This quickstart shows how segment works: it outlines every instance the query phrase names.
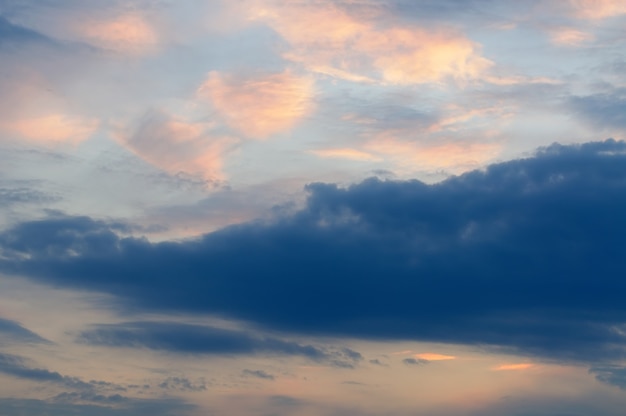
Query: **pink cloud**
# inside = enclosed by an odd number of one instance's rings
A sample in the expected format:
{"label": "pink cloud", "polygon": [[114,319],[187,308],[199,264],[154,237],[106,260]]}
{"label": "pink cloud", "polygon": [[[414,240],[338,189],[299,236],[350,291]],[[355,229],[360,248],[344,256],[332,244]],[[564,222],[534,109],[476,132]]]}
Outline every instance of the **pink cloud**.
{"label": "pink cloud", "polygon": [[154,112],[146,116],[135,130],[129,133],[123,133],[118,136],[122,144],[145,161],[171,174],[183,173],[202,177],[208,180],[223,180],[225,176],[222,171],[224,155],[236,145],[236,139],[212,134],[213,125],[201,122],[189,122],[161,113]]}
{"label": "pink cloud", "polygon": [[62,113],[52,113],[43,115],[30,117],[22,117],[8,120],[0,121],[0,129],[4,130],[11,134],[23,139],[43,143],[51,143],[68,142],[73,144],[77,144],[89,138],[99,126],[99,121],[95,119],[89,119]]}
{"label": "pink cloud", "polygon": [[136,13],[120,14],[112,18],[88,18],[73,26],[74,30],[81,37],[91,43],[103,48],[122,53],[133,55],[140,55],[153,52],[157,47],[160,41],[158,33],[152,24],[144,17]]}
{"label": "pink cloud", "polygon": [[463,81],[479,78],[493,63],[481,56],[478,45],[455,31],[448,29],[432,31],[417,27],[399,26],[383,26],[375,24],[372,17],[376,17],[377,11],[371,11],[365,16],[354,16],[330,2],[320,2],[302,3],[298,2],[287,5],[259,4],[251,11],[251,18],[266,22],[289,43],[290,49],[283,54],[285,58],[303,65],[312,71],[348,80],[397,84],[412,84],[440,82],[448,78]]}
{"label": "pink cloud", "polygon": [[570,0],[569,2],[576,16],[583,19],[596,20],[617,16],[624,14],[626,14],[626,2],[623,0]]}
{"label": "pink cloud", "polygon": [[332,149],[325,149],[313,150],[309,152],[321,158],[335,158],[352,160],[359,161],[377,161],[382,159],[370,153],[364,152],[356,149],[346,148],[334,148]]}
{"label": "pink cloud", "polygon": [[290,130],[293,126],[313,110],[313,97],[314,91],[313,80],[308,77],[298,76],[289,71],[251,76],[238,76],[212,71],[199,90],[199,96],[208,98],[214,107],[228,125],[249,138],[264,139],[273,134]]}

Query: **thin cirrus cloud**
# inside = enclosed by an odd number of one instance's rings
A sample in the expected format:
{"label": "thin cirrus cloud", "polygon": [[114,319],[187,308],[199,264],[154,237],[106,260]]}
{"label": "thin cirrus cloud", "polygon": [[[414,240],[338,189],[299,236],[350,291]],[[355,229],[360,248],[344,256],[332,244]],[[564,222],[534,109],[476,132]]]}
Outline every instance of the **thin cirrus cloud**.
{"label": "thin cirrus cloud", "polygon": [[208,99],[227,125],[248,138],[259,139],[264,139],[276,133],[288,131],[297,123],[313,110],[314,83],[311,77],[295,75],[292,71],[287,70],[279,73],[273,73],[238,75],[214,71],[208,74],[207,78],[198,90],[198,94],[201,98]]}
{"label": "thin cirrus cloud", "polygon": [[478,79],[493,63],[481,55],[479,46],[461,34],[449,29],[428,30],[424,28],[378,25],[368,16],[352,14],[331,2],[293,3],[288,6],[264,3],[250,9],[251,19],[265,22],[284,38],[288,45],[283,55],[286,59],[300,64],[312,71],[342,79],[359,82],[382,82],[392,84],[416,84],[438,82],[451,78],[460,81]]}
{"label": "thin cirrus cloud", "polygon": [[[625,246],[623,214],[626,143],[610,140],[575,146],[552,146],[539,151],[535,157],[496,164],[431,186],[418,181],[383,181],[371,179],[344,189],[332,184],[310,184],[308,201],[301,210],[266,223],[256,222],[222,229],[191,241],[151,243],[144,239],[117,236],[111,225],[84,217],[53,218],[19,224],[0,234],[0,271],[28,276],[48,283],[108,293],[144,311],[210,313],[285,332],[391,340],[402,339],[489,346],[501,352],[518,353],[562,362],[605,363],[626,358],[626,338],[618,328],[626,319],[622,296],[626,266],[622,254]],[[589,218],[590,208],[599,214]]]}

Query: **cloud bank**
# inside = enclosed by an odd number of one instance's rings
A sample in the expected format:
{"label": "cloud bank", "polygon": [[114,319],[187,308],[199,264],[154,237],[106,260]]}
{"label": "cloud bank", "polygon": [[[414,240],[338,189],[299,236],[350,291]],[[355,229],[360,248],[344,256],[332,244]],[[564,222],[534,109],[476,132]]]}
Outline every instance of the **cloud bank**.
{"label": "cloud bank", "polygon": [[[626,237],[626,143],[609,140],[574,146],[553,145],[539,150],[534,157],[497,164],[431,185],[416,181],[383,181],[373,178],[345,189],[333,184],[310,184],[307,205],[295,214],[229,227],[191,241],[152,243],[142,238],[120,237],[108,223],[84,217],[51,218],[17,225],[0,233],[0,268],[5,273],[25,275],[48,283],[111,293],[136,308],[151,311],[175,311],[212,313],[271,329],[300,334],[347,336],[375,339],[406,339],[480,345],[562,361],[602,362],[624,358],[626,310],[623,304]],[[161,338],[145,338],[146,334],[157,333],[163,328],[143,324],[136,328],[108,329],[108,339],[158,343]]]}

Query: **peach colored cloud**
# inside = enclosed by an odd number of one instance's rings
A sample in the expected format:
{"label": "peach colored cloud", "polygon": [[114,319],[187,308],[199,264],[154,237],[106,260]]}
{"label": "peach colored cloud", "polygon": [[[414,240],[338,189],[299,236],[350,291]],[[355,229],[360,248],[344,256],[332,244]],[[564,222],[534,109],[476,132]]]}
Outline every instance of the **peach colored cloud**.
{"label": "peach colored cloud", "polygon": [[255,7],[250,8],[251,19],[263,21],[269,25],[288,42],[290,48],[282,55],[287,59],[301,64],[311,71],[354,81],[381,82],[395,84],[412,84],[441,82],[449,78],[461,81],[479,78],[493,63],[481,56],[478,45],[457,32],[450,30],[431,31],[416,27],[382,26],[375,24],[370,16],[353,16],[330,2],[314,2],[266,3],[262,4],[257,2]]}
{"label": "peach colored cloud", "polygon": [[466,142],[459,143],[445,142],[440,144],[436,143],[423,143],[399,140],[387,131],[385,135],[369,142],[365,146],[366,150],[381,156],[395,164],[398,170],[408,172],[423,170],[444,170],[454,173],[458,173],[477,168],[494,159],[500,153],[501,145],[497,143],[488,143]]}
{"label": "peach colored cloud", "polygon": [[209,180],[221,180],[225,178],[222,171],[224,155],[236,145],[235,139],[211,134],[213,127],[210,123],[199,123],[180,120],[162,113],[152,113],[145,117],[136,129],[132,132],[118,135],[122,144],[145,161],[171,174],[178,174],[182,173],[199,176]]}
{"label": "peach colored cloud", "polygon": [[382,159],[372,154],[355,149],[347,148],[336,148],[334,149],[327,149],[313,150],[309,152],[321,158],[336,158],[352,160],[359,161],[377,161]]}
{"label": "peach colored cloud", "polygon": [[212,104],[228,125],[249,138],[264,139],[273,134],[290,130],[293,126],[312,111],[314,107],[313,102],[314,89],[313,80],[308,77],[298,76],[287,70],[280,73],[263,74],[254,76],[239,76],[212,71],[199,90],[199,95],[210,100]]}
{"label": "peach colored cloud", "polygon": [[519,363],[517,364],[504,364],[493,368],[494,371],[521,371],[529,369],[535,367],[535,365],[530,363]]}
{"label": "peach colored cloud", "polygon": [[68,142],[74,144],[80,143],[90,137],[98,127],[99,121],[95,119],[89,119],[61,113],[53,113],[44,115],[29,117],[22,117],[14,119],[0,121],[0,129],[4,130],[11,134],[23,139],[43,143],[53,143]]}
{"label": "peach colored cloud", "polygon": [[141,55],[152,52],[157,48],[159,41],[159,36],[155,28],[148,22],[146,18],[137,14],[132,13],[128,14],[123,14],[110,19],[88,19],[76,25],[74,29],[83,37],[88,41],[100,47],[122,53],[134,55]]}
{"label": "peach colored cloud", "polygon": [[558,28],[550,31],[550,39],[552,43],[559,46],[563,46],[572,47],[579,46],[586,43],[594,40],[593,34],[586,32],[581,31],[573,28]]}
{"label": "peach colored cloud", "polygon": [[622,0],[570,0],[570,4],[573,9],[576,16],[580,18],[592,20],[597,20],[626,14],[626,1]]}
{"label": "peach colored cloud", "polygon": [[454,360],[458,357],[453,356],[440,354],[436,353],[421,353],[413,355],[417,358],[429,361],[441,361],[450,360]]}

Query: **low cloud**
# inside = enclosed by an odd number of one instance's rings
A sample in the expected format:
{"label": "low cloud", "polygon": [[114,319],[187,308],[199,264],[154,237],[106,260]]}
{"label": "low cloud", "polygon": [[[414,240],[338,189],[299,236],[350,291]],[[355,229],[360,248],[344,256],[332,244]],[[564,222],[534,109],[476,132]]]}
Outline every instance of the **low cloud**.
{"label": "low cloud", "polygon": [[0,344],[7,342],[23,342],[46,343],[50,342],[35,333],[25,328],[17,322],[10,320],[0,318],[0,334],[3,335]]}
{"label": "low cloud", "polygon": [[429,363],[429,361],[424,359],[414,358],[407,358],[402,360],[404,364],[411,365],[424,365]]}
{"label": "low cloud", "polygon": [[241,374],[245,377],[252,377],[269,380],[274,380],[275,378],[273,375],[266,372],[262,370],[254,370],[244,369]]}
{"label": "low cloud", "polygon": [[78,341],[87,344],[114,347],[147,348],[178,353],[185,353],[219,355],[238,355],[251,354],[301,356],[313,361],[323,363],[342,368],[354,368],[362,358],[361,354],[348,348],[331,348],[314,346],[257,334],[241,330],[233,330],[206,326],[176,323],[151,322],[129,322],[117,324],[98,325],[93,329],[84,331],[78,336]]}
{"label": "low cloud", "polygon": [[[16,225],[0,234],[0,269],[6,273],[25,275],[48,283],[110,293],[139,309],[162,312],[213,313],[285,333],[355,337],[373,339],[406,339],[478,345],[502,352],[526,354],[563,362],[605,362],[626,358],[626,340],[620,328],[626,321],[626,312],[621,295],[624,291],[626,232],[622,218],[626,200],[626,143],[609,140],[570,146],[554,145],[540,150],[534,157],[500,163],[431,185],[416,181],[383,181],[373,178],[346,188],[331,184],[310,184],[307,203],[300,211],[267,221],[231,226],[189,241],[152,243],[140,238],[120,237],[108,223],[83,217],[63,217]],[[83,339],[94,344],[137,346],[203,353],[235,351],[277,353],[334,359],[319,348],[280,340],[226,332],[214,328],[147,323],[101,326],[85,333]],[[353,365],[356,358],[337,349],[342,364]]]}

